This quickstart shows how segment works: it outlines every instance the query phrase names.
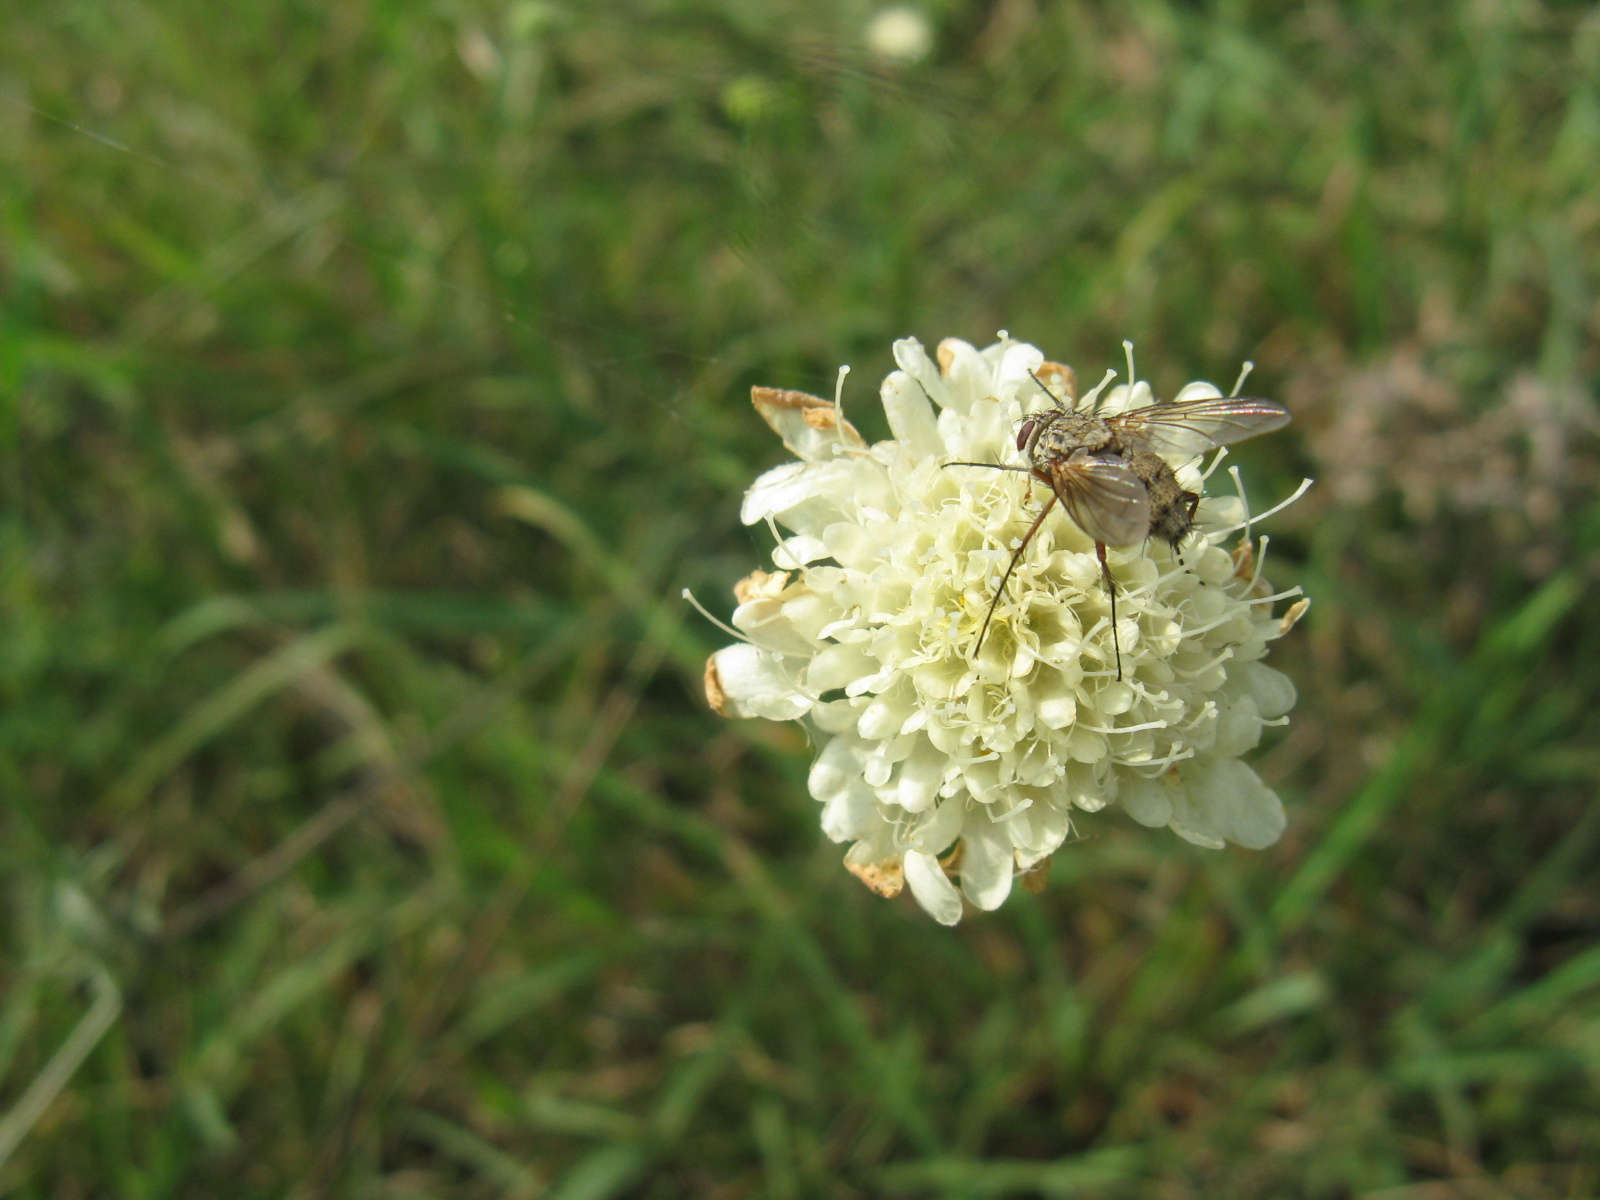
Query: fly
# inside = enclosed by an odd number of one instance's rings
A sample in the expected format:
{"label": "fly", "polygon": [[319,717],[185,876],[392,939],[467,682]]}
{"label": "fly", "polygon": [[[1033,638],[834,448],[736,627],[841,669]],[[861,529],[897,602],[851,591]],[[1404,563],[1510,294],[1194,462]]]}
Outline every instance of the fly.
{"label": "fly", "polygon": [[1116,593],[1106,554],[1108,546],[1131,546],[1153,535],[1177,549],[1194,527],[1199,495],[1183,488],[1166,457],[1189,457],[1281,428],[1291,417],[1281,405],[1262,399],[1223,397],[1151,405],[1102,418],[1091,409],[1068,406],[1034,374],[1055,408],[1027,416],[1017,427],[1016,446],[1028,458],[1026,467],[986,463],[950,463],[1026,473],[1049,487],[1052,494],[1015,551],[986,614],[973,654],[980,651],[997,606],[1023,553],[1057,500],[1080,528],[1093,540],[1110,602],[1112,635],[1119,681],[1123,674],[1116,628]]}

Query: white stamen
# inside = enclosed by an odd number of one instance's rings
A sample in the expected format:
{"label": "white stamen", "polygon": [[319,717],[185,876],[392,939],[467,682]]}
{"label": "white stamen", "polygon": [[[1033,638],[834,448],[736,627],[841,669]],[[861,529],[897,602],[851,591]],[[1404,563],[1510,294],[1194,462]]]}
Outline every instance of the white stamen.
{"label": "white stamen", "polygon": [[1174,668],[1175,672],[1187,678],[1197,678],[1234,656],[1234,648],[1230,646],[1226,648],[1218,655],[1209,662],[1199,668],[1184,670]]}
{"label": "white stamen", "polygon": [[1263,534],[1260,538],[1256,558],[1256,563],[1247,592],[1253,591],[1261,577],[1266,559],[1268,545],[1270,540],[1268,535]]}
{"label": "white stamen", "polygon": [[1180,740],[1175,742],[1167,756],[1152,768],[1150,763],[1135,764],[1122,760],[1112,760],[1133,770],[1146,779],[1158,779],[1168,771],[1176,763],[1194,757],[1196,752]]}
{"label": "white stamen", "polygon": [[834,402],[835,408],[836,431],[840,445],[847,445],[845,434],[846,427],[842,411],[842,399],[845,380],[852,368],[846,364],[840,366],[837,376]]}
{"label": "white stamen", "polygon": [[1306,477],[1293,493],[1283,501],[1255,517],[1249,522],[1239,523],[1225,529],[1207,535],[1213,546],[1228,536],[1245,528],[1250,523],[1264,521],[1292,504],[1307,492],[1314,481]]}
{"label": "white stamen", "polygon": [[1124,727],[1101,727],[1079,722],[1076,727],[1092,732],[1105,735],[1116,734],[1126,734],[1170,727],[1170,722],[1163,720],[1158,720],[1150,722]]}
{"label": "white stamen", "polygon": [[1083,397],[1079,403],[1079,408],[1092,412],[1097,407],[1102,390],[1116,377],[1116,372],[1108,368],[1105,375],[1101,381]]}
{"label": "white stamen", "polygon": [[[1229,613],[1205,625],[1183,631],[1178,637],[1185,639],[1199,636],[1223,625],[1234,619],[1238,613]],[[1297,586],[1286,591],[1266,597],[1243,599],[1239,602],[1248,606],[1273,603],[1282,599],[1303,594],[1302,588]]]}
{"label": "white stamen", "polygon": [[1235,384],[1230,394],[1231,397],[1238,397],[1246,380],[1253,370],[1255,364],[1251,361],[1247,360],[1243,363],[1241,371]]}
{"label": "white stamen", "polygon": [[753,645],[755,644],[749,637],[713,615],[694,597],[689,588],[685,587],[681,594],[702,616],[723,631],[738,640]]}
{"label": "white stamen", "polygon": [[765,523],[774,538],[775,546],[781,546],[785,539],[783,537],[776,524],[774,517],[770,513],[765,516]]}
{"label": "white stamen", "polygon": [[1228,446],[1219,447],[1210,464],[1201,474],[1202,481],[1208,481],[1212,475],[1229,453]]}
{"label": "white stamen", "polygon": [[1230,466],[1228,471],[1235,484],[1237,496],[1245,515],[1243,524],[1243,528],[1246,542],[1252,539],[1251,525],[1252,521],[1249,503],[1243,483],[1241,474],[1237,466]]}

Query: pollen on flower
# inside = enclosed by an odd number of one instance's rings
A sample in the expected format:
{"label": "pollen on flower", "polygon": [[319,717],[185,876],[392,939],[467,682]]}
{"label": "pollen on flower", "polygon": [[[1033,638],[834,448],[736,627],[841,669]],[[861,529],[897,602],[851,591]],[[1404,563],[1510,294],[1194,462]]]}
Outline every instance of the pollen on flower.
{"label": "pollen on flower", "polygon": [[[1257,545],[1243,493],[1210,497],[1200,460],[1167,459],[1182,489],[1200,495],[1195,528],[1173,548],[1159,538],[1107,551],[1116,590],[1115,624],[1094,541],[1059,508],[1041,523],[1000,592],[1007,567],[1051,492],[1028,472],[954,468],[952,462],[1022,466],[1016,435],[1029,416],[1078,395],[1074,371],[1003,335],[985,350],[947,338],[931,360],[916,340],[901,340],[880,394],[893,438],[869,447],[830,400],[782,389],[753,388],[754,406],[797,458],[757,478],[745,497],[741,519],[777,530],[773,572],[757,570],[737,585],[732,625],[742,640],[715,653],[706,668],[707,700],[722,715],[804,721],[822,747],[808,778],[828,838],[850,844],[845,866],[881,896],[908,890],[936,920],[954,925],[966,904],[993,910],[1019,881],[1034,888],[1078,817],[1118,806],[1141,825],[1164,826],[1199,845],[1264,847],[1278,840],[1285,823],[1281,802],[1239,758],[1258,744],[1264,724],[1281,724],[1296,700],[1292,682],[1260,660],[1305,610],[1305,599],[1274,617],[1275,594],[1261,576],[1266,540]],[[1151,404],[1151,389],[1143,382],[1091,392],[1103,417]],[[1182,388],[1178,401],[1221,396],[1209,383]],[[1243,535],[1231,554],[1219,543]]]}

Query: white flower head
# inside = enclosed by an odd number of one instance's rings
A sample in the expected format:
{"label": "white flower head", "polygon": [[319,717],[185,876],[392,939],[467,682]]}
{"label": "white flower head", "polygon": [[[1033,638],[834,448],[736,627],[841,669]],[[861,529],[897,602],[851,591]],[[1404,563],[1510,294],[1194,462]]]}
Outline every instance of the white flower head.
{"label": "white flower head", "polygon": [[[894,439],[868,447],[832,402],[798,392],[755,388],[754,405],[798,459],[762,474],[744,498],[742,521],[769,524],[778,536],[773,573],[757,571],[737,586],[733,624],[744,640],[718,651],[707,664],[707,699],[723,715],[804,721],[823,745],[808,779],[828,838],[850,844],[845,864],[878,893],[894,896],[905,884],[936,921],[955,924],[966,901],[988,911],[1003,903],[1018,875],[1036,874],[1072,831],[1075,817],[1118,804],[1141,825],[1165,826],[1197,845],[1264,847],[1277,841],[1286,822],[1279,798],[1239,758],[1294,706],[1290,679],[1260,661],[1304,609],[1304,600],[1279,619],[1252,543],[1242,496],[1206,497],[1200,460],[1170,460],[1184,489],[1200,494],[1196,528],[1176,551],[1158,538],[1108,552],[1118,600],[1116,637],[1094,544],[1059,508],[1039,526],[1001,596],[980,650],[974,648],[1005,568],[1050,492],[1028,474],[952,466],[951,462],[1021,463],[1015,434],[1027,415],[1052,405],[1040,383],[1071,392],[1073,373],[1005,334],[985,351],[951,338],[939,344],[936,366],[915,339],[900,340],[880,394]],[[1100,396],[1101,416],[1151,404],[1151,388],[1141,381]],[[1176,400],[1216,397],[1218,388],[1194,382]],[[1217,543],[1242,528],[1246,536],[1232,554]]]}

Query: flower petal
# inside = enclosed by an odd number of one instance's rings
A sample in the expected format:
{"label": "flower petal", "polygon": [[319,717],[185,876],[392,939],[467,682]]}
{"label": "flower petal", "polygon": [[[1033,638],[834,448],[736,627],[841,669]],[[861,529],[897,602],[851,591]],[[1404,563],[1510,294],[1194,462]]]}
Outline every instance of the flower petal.
{"label": "flower petal", "polygon": [[1173,398],[1173,403],[1182,403],[1194,400],[1217,398],[1222,396],[1222,392],[1213,384],[1203,381],[1194,381],[1185,385]]}
{"label": "flower petal", "polygon": [[939,454],[943,448],[932,406],[927,395],[905,372],[897,371],[890,374],[881,386],[880,394],[891,431],[898,442],[917,459]]}
{"label": "flower petal", "polygon": [[985,814],[971,814],[963,831],[960,863],[961,891],[974,905],[985,911],[992,911],[1002,904],[1011,891],[1013,876],[1013,849],[1008,836],[1001,830],[995,828]]}
{"label": "flower petal", "polygon": [[1295,684],[1283,673],[1259,663],[1251,662],[1234,667],[1245,688],[1255,701],[1261,717],[1267,720],[1273,720],[1285,715],[1294,707],[1297,697]]}
{"label": "flower petal", "polygon": [[908,840],[912,848],[926,854],[937,855],[946,852],[959,835],[966,818],[966,802],[964,798],[954,797],[940,802],[934,810],[924,815],[914,828]]}
{"label": "flower petal", "polygon": [[1250,849],[1261,849],[1278,842],[1286,826],[1286,818],[1280,798],[1264,785],[1252,769],[1236,758],[1197,760],[1199,766],[1186,780],[1194,808],[1204,813],[1207,824],[1228,840]]}
{"label": "flower petal", "polygon": [[1118,802],[1133,820],[1148,827],[1164,827],[1170,822],[1173,810],[1169,787],[1160,779],[1151,780],[1134,774],[1125,781],[1120,790]]}
{"label": "flower petal", "polygon": [[923,393],[941,407],[949,407],[945,402],[946,385],[942,375],[928,355],[918,339],[911,337],[896,340],[893,344],[893,352],[896,363],[915,383],[920,384]]}
{"label": "flower petal", "polygon": [[795,507],[819,494],[825,486],[826,479],[813,465],[803,462],[788,462],[780,465],[760,475],[747,491],[741,507],[741,522],[747,525],[752,525]]}
{"label": "flower petal", "polygon": [[862,777],[856,776],[847,781],[843,789],[825,804],[821,816],[821,827],[825,835],[834,843],[852,841],[866,836],[873,831],[874,825],[883,823],[877,811],[875,794]]}
{"label": "flower petal", "polygon": [[786,669],[778,657],[751,645],[737,643],[716,651],[708,664],[708,696],[712,691],[712,682],[722,699],[721,713],[733,717],[762,717],[773,720],[795,720],[810,711],[814,701],[800,692],[794,682],[794,671]]}
{"label": "flower petal", "polygon": [[852,779],[862,778],[862,743],[852,736],[844,734],[830,738],[812,765],[808,777],[808,789],[813,798],[822,803],[827,803],[844,792]]}
{"label": "flower petal", "polygon": [[976,401],[993,395],[993,369],[974,347],[961,339],[947,338],[940,342],[937,351],[937,359],[946,384],[945,395],[939,398],[945,407],[964,415]]}
{"label": "flower petal", "polygon": [[1224,704],[1219,714],[1212,752],[1218,756],[1235,757],[1253,749],[1259,744],[1263,725],[1256,702],[1250,695],[1242,695]]}
{"label": "flower petal", "polygon": [[785,570],[793,570],[801,568],[812,562],[829,556],[825,543],[818,537],[803,535],[798,535],[786,539],[774,547],[772,555],[774,564]]}
{"label": "flower petal", "polygon": [[952,926],[958,923],[962,914],[962,904],[960,894],[945,875],[937,860],[928,854],[912,850],[906,853],[904,860],[905,879],[919,905],[941,924]]}
{"label": "flower petal", "polygon": [[901,763],[895,786],[895,802],[911,813],[923,812],[933,804],[942,783],[945,760],[925,737],[918,736],[911,754]]}
{"label": "flower petal", "polygon": [[1044,362],[1044,355],[1039,349],[1029,344],[1019,342],[1008,345],[1001,357],[999,367],[996,373],[996,395],[1002,398],[1014,398],[1020,392],[1024,395],[1038,395],[1038,387],[1031,377]]}

